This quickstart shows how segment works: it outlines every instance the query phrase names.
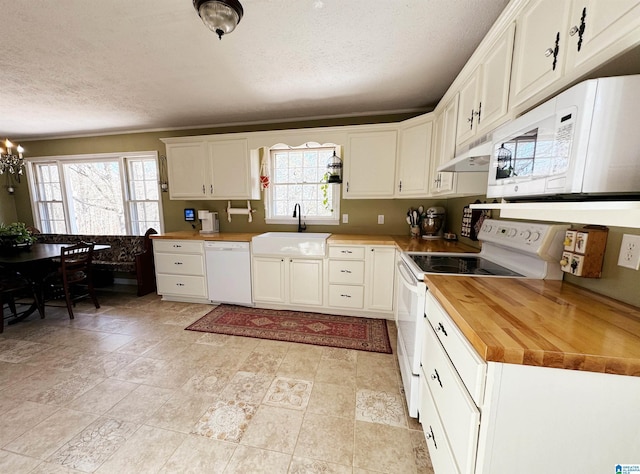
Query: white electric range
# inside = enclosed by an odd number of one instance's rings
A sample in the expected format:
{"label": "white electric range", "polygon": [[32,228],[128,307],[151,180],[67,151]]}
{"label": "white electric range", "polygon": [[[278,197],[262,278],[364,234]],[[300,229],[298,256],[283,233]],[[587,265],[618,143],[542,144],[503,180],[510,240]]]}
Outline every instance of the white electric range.
{"label": "white electric range", "polygon": [[563,275],[559,263],[563,248],[564,232],[569,226],[538,223],[485,219],[477,236],[483,246],[479,253],[402,252],[398,260],[397,268],[395,318],[398,330],[397,352],[410,416],[417,417],[422,333],[427,287],[424,281],[425,274],[436,274],[475,277],[550,279],[561,280]]}

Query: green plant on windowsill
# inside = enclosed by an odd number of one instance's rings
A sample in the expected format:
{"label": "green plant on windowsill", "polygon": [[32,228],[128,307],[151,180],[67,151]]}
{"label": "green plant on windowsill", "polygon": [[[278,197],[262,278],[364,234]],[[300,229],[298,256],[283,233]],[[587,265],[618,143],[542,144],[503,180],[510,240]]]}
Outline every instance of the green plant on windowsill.
{"label": "green plant on windowsill", "polygon": [[9,248],[24,247],[29,248],[36,240],[36,239],[27,228],[26,224],[19,222],[13,222],[15,223],[8,224],[0,223],[0,246],[6,249]]}

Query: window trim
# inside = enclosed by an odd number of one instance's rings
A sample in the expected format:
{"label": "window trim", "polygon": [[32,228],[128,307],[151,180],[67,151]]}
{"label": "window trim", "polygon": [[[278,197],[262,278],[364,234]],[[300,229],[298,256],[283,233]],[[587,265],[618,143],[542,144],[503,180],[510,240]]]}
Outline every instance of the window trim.
{"label": "window trim", "polygon": [[[272,167],[272,162],[271,154],[273,150],[283,149],[290,150],[309,148],[333,148],[338,155],[341,155],[341,146],[334,143],[321,143],[310,141],[298,146],[292,146],[281,142],[267,147],[263,147],[261,151],[262,159],[266,159],[271,175]],[[303,223],[311,225],[326,225],[331,226],[336,225],[340,225],[340,214],[341,192],[340,186],[336,184],[328,184],[334,187],[335,192],[332,193],[332,207],[334,210],[334,214],[333,218],[321,218],[313,217],[309,218],[306,214],[302,214],[301,218]],[[272,188],[264,190],[265,224],[298,225],[298,218],[290,217],[271,217],[271,196]],[[302,212],[305,212],[303,207]]]}
{"label": "window trim", "polygon": [[[146,151],[109,153],[81,154],[75,155],[56,155],[25,158],[27,164],[26,169],[28,181],[28,188],[33,221],[37,226],[41,221],[37,202],[37,182],[34,170],[35,165],[71,162],[75,161],[90,162],[117,161],[119,166],[125,217],[126,231],[125,235],[133,235],[130,202],[142,202],[130,199],[128,159],[151,159],[155,161],[157,176],[160,177],[159,162],[159,155],[157,150]],[[71,231],[71,224],[68,206],[65,200],[67,195],[66,182],[64,174],[64,169],[60,166],[61,188],[65,218],[65,227]],[[164,233],[164,216],[162,192],[158,178],[157,187],[158,187],[159,227],[158,232]]]}

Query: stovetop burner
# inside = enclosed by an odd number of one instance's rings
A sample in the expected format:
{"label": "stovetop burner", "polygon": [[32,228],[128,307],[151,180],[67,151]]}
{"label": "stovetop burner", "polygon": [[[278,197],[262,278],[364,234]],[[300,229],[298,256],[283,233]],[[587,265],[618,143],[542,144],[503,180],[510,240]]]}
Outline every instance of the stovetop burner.
{"label": "stovetop burner", "polygon": [[494,276],[521,277],[524,276],[507,268],[480,257],[424,255],[415,254],[410,257],[424,273],[456,274],[479,275]]}

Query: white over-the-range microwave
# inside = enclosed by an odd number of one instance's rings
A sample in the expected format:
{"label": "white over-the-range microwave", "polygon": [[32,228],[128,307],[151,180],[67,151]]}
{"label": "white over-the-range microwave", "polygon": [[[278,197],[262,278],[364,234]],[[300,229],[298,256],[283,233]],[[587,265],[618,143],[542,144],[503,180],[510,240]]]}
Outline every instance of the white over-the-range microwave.
{"label": "white over-the-range microwave", "polygon": [[576,195],[589,196],[640,195],[640,75],[593,79],[578,84],[494,131],[489,166],[487,197],[515,199],[531,197]]}

